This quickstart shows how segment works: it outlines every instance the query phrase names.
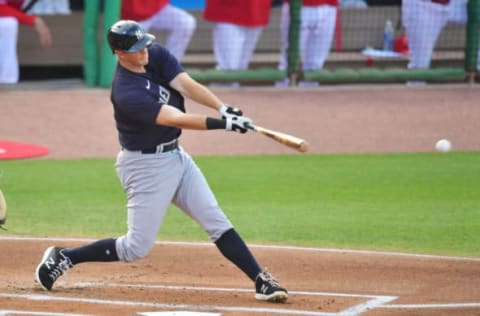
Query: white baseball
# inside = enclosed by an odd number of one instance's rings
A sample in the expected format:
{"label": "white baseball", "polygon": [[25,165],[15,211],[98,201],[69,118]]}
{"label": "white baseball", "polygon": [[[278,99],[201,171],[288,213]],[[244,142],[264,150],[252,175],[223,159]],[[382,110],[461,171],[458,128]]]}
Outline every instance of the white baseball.
{"label": "white baseball", "polygon": [[438,140],[435,145],[436,150],[443,153],[449,152],[451,150],[452,146],[450,141],[446,139],[440,139],[442,140]]}

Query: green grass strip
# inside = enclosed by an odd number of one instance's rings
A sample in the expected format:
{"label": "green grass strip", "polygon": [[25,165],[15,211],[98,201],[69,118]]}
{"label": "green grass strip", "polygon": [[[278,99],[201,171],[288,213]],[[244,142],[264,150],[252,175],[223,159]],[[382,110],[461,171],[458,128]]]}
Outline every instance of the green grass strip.
{"label": "green grass strip", "polygon": [[[480,152],[455,152],[446,154],[427,153],[409,154],[247,156],[237,157],[199,157],[195,158],[208,180],[220,204],[247,242],[324,247],[352,248],[452,255],[480,256]],[[126,201],[113,167],[115,161],[108,159],[88,159],[84,160],[32,160],[0,162],[0,186],[6,197],[9,208],[7,224],[8,231],[1,234],[44,236],[96,237],[119,236],[126,231]],[[159,238],[166,240],[182,240],[207,241],[207,236],[198,225],[173,206],[167,214]]]}

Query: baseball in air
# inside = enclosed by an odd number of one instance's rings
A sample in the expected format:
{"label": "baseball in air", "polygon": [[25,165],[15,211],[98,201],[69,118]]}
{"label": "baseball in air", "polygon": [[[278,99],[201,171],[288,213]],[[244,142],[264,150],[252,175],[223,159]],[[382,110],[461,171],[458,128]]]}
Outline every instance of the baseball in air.
{"label": "baseball in air", "polygon": [[443,153],[449,152],[451,150],[452,146],[450,141],[446,139],[440,139],[442,140],[438,140],[435,145],[436,150]]}

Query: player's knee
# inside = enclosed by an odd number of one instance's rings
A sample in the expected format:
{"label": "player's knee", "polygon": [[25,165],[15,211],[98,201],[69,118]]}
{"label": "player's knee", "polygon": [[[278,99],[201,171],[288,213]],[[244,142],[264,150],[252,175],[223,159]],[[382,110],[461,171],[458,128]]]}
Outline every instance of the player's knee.
{"label": "player's knee", "polygon": [[138,260],[144,258],[150,251],[153,245],[151,246],[139,245],[135,244],[131,244],[126,248],[125,257],[125,261],[130,262]]}
{"label": "player's knee", "polygon": [[211,229],[207,230],[208,235],[210,239],[212,242],[216,242],[219,239],[228,231],[234,228],[232,227],[234,226],[230,226],[228,227],[219,228]]}
{"label": "player's knee", "polygon": [[124,236],[118,239],[117,250],[118,255],[119,259],[126,262],[130,262],[138,260],[145,257],[151,250],[154,244],[154,239],[153,241],[149,241],[143,238],[137,238]]}

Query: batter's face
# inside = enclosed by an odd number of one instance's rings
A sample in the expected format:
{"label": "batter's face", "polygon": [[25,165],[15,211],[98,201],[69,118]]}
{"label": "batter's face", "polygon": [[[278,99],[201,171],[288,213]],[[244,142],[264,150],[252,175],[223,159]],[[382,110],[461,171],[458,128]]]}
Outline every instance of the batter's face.
{"label": "batter's face", "polygon": [[123,51],[116,51],[117,55],[119,58],[119,63],[124,67],[129,70],[133,72],[145,72],[145,67],[148,63],[148,48],[144,48],[139,51],[134,53],[131,53]]}

